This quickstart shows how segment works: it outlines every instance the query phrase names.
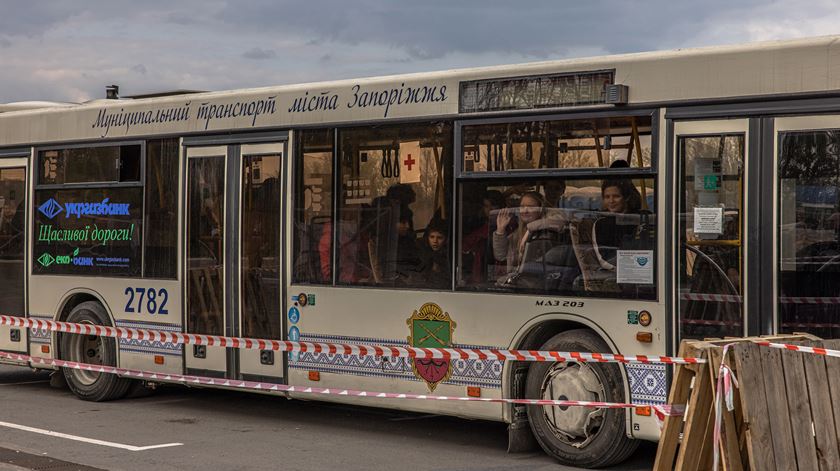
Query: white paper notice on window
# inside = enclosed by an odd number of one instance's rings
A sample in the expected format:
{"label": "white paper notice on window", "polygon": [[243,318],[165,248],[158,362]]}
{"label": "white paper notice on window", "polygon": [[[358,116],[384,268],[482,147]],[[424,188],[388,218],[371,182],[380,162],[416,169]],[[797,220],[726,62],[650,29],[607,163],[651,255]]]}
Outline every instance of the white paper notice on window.
{"label": "white paper notice on window", "polygon": [[717,207],[694,207],[694,234],[723,234],[723,208]]}
{"label": "white paper notice on window", "polygon": [[653,284],[654,279],[653,272],[653,256],[654,252],[651,250],[618,250],[616,262],[616,279],[617,283],[632,284]]}

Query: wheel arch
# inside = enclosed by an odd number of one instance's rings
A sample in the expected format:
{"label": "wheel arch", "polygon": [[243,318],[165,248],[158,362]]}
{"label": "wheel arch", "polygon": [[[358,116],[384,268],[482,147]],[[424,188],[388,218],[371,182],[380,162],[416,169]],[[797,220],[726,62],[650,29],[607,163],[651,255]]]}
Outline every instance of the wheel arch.
{"label": "wheel arch", "polygon": [[[574,314],[559,312],[551,312],[534,317],[522,326],[512,338],[509,348],[524,350],[537,350],[549,339],[555,335],[567,331],[577,329],[587,329],[599,336],[608,346],[610,351],[605,353],[618,353],[617,345],[610,336],[601,326],[587,318]],[[502,373],[502,389],[503,397],[514,398],[524,398],[524,383],[527,375],[517,374],[516,370],[523,365],[527,367],[527,362],[519,362],[505,361]],[[505,404],[503,410],[504,421],[511,423],[518,417],[522,417],[515,410],[515,404]],[[630,401],[630,388],[626,370],[623,366],[620,370],[624,386],[626,401]],[[632,423],[631,414],[626,414],[626,434],[632,435]]]}
{"label": "wheel arch", "polygon": [[[61,298],[55,319],[58,321],[65,321],[74,308],[80,304],[89,301],[94,301],[100,304],[106,312],[111,326],[116,326],[115,319],[108,304],[100,294],[94,290],[86,288],[78,288],[69,291]],[[53,332],[53,342],[56,355],[60,352],[59,337],[56,332]],[[117,353],[119,356],[119,344],[117,341]]]}

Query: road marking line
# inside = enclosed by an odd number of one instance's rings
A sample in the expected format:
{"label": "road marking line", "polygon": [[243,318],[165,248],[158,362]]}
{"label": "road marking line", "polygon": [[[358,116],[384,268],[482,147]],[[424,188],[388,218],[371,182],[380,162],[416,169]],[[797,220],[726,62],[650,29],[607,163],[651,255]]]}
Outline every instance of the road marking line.
{"label": "road marking line", "polygon": [[56,437],[93,444],[128,450],[129,451],[142,451],[167,447],[182,446],[184,443],[170,443],[157,445],[143,446],[136,446],[117,443],[83,437],[47,430],[16,424],[0,421],[0,426],[15,429]]}
{"label": "road marking line", "polygon": [[25,381],[21,382],[5,383],[0,383],[0,386],[6,386],[23,385],[41,383],[47,383],[51,380],[36,380],[34,381]]}

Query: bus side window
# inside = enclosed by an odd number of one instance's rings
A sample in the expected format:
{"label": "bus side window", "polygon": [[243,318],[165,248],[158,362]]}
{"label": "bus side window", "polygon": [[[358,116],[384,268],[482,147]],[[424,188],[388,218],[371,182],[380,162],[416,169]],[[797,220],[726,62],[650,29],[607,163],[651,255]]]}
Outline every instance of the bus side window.
{"label": "bus side window", "polygon": [[[451,123],[432,123],[374,127],[354,128],[340,131],[340,186],[337,261],[338,283],[348,285],[373,285],[385,287],[451,289],[451,264],[450,248],[444,235],[449,233],[448,218],[452,164],[451,150],[452,128]],[[436,232],[429,237],[430,227]]]}
{"label": "bus side window", "polygon": [[331,128],[318,130],[303,130],[298,133],[298,144],[295,152],[294,201],[294,222],[293,281],[299,283],[332,284],[332,237],[333,225],[332,216],[333,156],[334,132]]}

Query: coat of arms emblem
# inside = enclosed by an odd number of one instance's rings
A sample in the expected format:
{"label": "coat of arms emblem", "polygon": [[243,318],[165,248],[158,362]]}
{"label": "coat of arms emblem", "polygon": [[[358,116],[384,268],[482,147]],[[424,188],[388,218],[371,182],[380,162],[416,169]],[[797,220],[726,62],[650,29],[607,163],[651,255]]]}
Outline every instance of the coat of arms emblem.
{"label": "coat of arms emblem", "polygon": [[[424,303],[420,309],[415,311],[407,321],[411,334],[408,338],[408,344],[415,347],[432,348],[445,348],[451,346],[453,333],[456,326],[455,322],[436,303]],[[425,381],[432,393],[438,384],[449,379],[452,373],[451,361],[441,359],[420,359],[414,358],[412,362],[412,368],[415,375]]]}

